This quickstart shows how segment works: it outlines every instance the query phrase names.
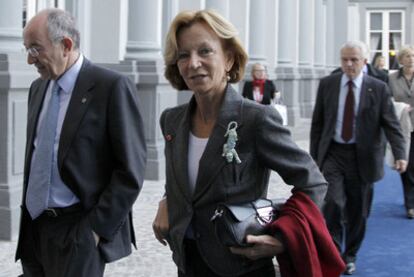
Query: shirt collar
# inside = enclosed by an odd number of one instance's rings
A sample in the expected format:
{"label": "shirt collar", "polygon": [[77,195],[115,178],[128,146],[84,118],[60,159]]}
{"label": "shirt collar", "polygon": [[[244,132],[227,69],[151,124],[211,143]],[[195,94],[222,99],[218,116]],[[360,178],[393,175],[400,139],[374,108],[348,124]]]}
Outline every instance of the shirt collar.
{"label": "shirt collar", "polygon": [[60,87],[64,93],[71,93],[73,89],[83,63],[84,58],[82,54],[79,54],[79,56],[76,62],[60,77],[57,81]]}
{"label": "shirt collar", "polygon": [[[362,70],[361,70],[360,74],[355,78],[352,80],[354,85],[356,88],[360,88],[362,86],[363,76],[364,74]],[[351,80],[346,74],[342,74],[341,83],[341,87],[346,86],[347,86],[348,81]]]}
{"label": "shirt collar", "polygon": [[362,69],[362,72],[368,74],[368,66],[366,63]]}

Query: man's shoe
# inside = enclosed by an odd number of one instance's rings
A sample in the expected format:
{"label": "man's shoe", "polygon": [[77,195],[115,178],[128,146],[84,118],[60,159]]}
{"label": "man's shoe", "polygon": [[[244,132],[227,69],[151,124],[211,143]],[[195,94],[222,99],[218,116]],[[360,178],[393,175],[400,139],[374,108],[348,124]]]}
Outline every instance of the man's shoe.
{"label": "man's shoe", "polygon": [[346,269],[344,273],[346,275],[352,275],[354,274],[356,270],[356,266],[354,262],[350,262],[346,264]]}
{"label": "man's shoe", "polygon": [[407,218],[410,219],[414,219],[414,209],[408,209],[407,212]]}

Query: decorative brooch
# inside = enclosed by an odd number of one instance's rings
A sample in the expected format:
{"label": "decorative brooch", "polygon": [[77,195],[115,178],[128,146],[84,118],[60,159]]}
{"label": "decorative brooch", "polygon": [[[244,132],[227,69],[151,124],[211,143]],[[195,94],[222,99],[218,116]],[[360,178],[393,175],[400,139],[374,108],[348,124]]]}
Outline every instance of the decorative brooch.
{"label": "decorative brooch", "polygon": [[238,141],[238,136],[236,131],[237,127],[237,122],[233,121],[232,121],[227,125],[227,130],[224,136],[225,137],[227,137],[227,141],[223,146],[223,151],[222,156],[226,158],[227,162],[230,163],[235,159],[236,163],[240,164],[242,162],[241,161],[236,150],[235,149],[237,139]]}

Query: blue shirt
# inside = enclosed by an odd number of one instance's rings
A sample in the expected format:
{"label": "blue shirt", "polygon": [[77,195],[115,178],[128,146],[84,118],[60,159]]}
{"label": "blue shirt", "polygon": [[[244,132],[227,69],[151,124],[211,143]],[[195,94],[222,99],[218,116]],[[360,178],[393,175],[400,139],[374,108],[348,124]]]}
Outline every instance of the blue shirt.
{"label": "blue shirt", "polygon": [[344,114],[345,102],[348,91],[348,81],[350,80],[346,74],[343,74],[341,79],[340,86],[340,90],[338,108],[334,140],[339,143],[355,143],[356,139],[355,132],[355,127],[357,123],[357,113],[360,101],[361,89],[363,78],[363,71],[361,70],[360,74],[352,80],[353,82],[353,90],[355,102],[354,109],[354,117],[352,137],[348,142],[344,141],[341,136],[342,132],[343,118]]}
{"label": "blue shirt", "polygon": [[[60,136],[63,123],[73,90],[81,68],[84,57],[80,54],[78,59],[57,81],[61,89],[60,94],[59,106],[60,106],[57,125],[53,156],[53,166],[51,179],[51,183],[49,190],[48,207],[66,207],[79,202],[78,198],[62,180],[59,173],[57,163],[57,157],[59,148]],[[56,81],[52,80],[49,82],[44,101],[45,105],[43,105],[39,118],[37,129],[38,129],[45,116],[53,87]],[[37,134],[34,141],[35,150],[36,152],[37,140]]]}

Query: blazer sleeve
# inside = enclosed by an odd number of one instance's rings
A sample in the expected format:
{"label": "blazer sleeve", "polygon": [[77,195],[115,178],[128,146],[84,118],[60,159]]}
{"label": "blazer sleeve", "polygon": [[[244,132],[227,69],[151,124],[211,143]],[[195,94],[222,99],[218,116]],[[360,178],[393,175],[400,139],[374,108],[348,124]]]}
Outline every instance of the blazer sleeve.
{"label": "blazer sleeve", "polygon": [[102,151],[111,151],[112,155],[112,173],[110,177],[109,183],[101,193],[97,204],[90,214],[89,219],[92,229],[100,236],[110,241],[125,221],[143,185],[146,163],[146,148],[144,131],[144,127],[141,115],[135,87],[129,79],[125,76],[121,76],[114,81],[111,93],[110,100],[108,104],[107,129],[108,134],[111,144],[107,145],[108,150],[102,149]]}
{"label": "blazer sleeve", "polygon": [[405,151],[406,145],[402,131],[401,126],[395,112],[395,109],[391,99],[391,95],[387,84],[382,84],[381,97],[382,97],[381,118],[381,124],[384,130],[386,137],[390,144],[395,160],[405,160],[407,159]]}
{"label": "blazer sleeve", "polygon": [[291,138],[289,130],[282,126],[282,119],[273,107],[269,106],[264,106],[264,112],[260,113],[260,117],[257,121],[258,132],[256,132],[257,150],[260,161],[267,167],[275,171],[281,176],[285,183],[294,186],[293,191],[301,191],[305,193],[320,207],[321,207],[327,188],[327,183],[310,155],[295,144]]}
{"label": "blazer sleeve", "polygon": [[276,88],[273,82],[274,81],[268,80],[267,81],[269,85],[270,98],[272,99],[274,98],[274,94],[276,90]]}

